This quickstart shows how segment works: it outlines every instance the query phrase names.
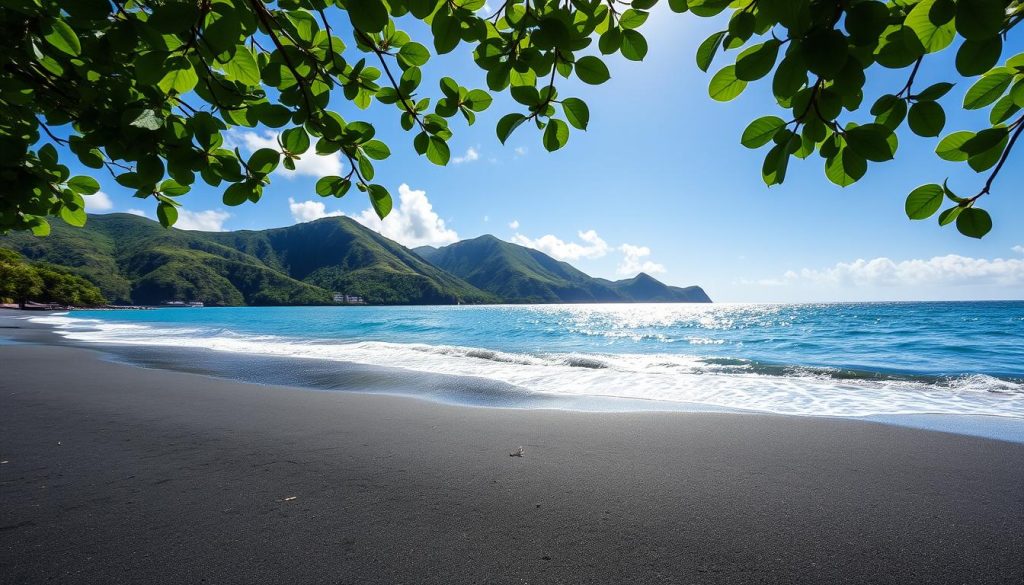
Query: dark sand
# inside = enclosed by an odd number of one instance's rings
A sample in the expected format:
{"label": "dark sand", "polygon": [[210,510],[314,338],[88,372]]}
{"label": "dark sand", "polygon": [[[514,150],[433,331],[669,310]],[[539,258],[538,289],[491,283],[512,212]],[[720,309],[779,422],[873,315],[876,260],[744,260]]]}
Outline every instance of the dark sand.
{"label": "dark sand", "polygon": [[[406,398],[249,385],[188,374],[112,364],[91,351],[64,347],[6,344],[0,350],[0,584],[26,583],[839,583],[1024,583],[1024,445],[854,421],[753,415],[660,413],[599,413],[459,407]],[[20,338],[46,341],[46,331],[20,331]],[[508,456],[522,444],[525,457]]]}

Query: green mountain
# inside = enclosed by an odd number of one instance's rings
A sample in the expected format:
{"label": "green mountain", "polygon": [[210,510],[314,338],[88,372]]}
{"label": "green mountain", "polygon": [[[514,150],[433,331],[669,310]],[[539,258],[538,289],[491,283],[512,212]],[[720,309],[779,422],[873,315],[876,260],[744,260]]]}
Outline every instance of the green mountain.
{"label": "green mountain", "polygon": [[15,250],[31,260],[62,266],[96,284],[112,303],[154,304],[169,300],[202,301],[207,304],[232,305],[330,304],[333,291],[360,296],[374,304],[494,302],[498,299],[431,265],[402,246],[345,217],[329,218],[279,229],[214,233],[164,229],[156,222],[129,214],[91,215],[86,228],[74,228],[55,222],[50,236],[41,239],[21,232],[0,237],[0,246]]}
{"label": "green mountain", "polygon": [[694,286],[684,288],[668,286],[643,273],[632,279],[613,281],[591,277],[568,264],[554,259],[540,251],[507,242],[486,234],[474,239],[461,241],[442,248],[425,247],[415,248],[415,252],[438,267],[459,277],[479,288],[499,296],[506,302],[522,303],[579,302],[712,302],[700,287]]}
{"label": "green mountain", "polygon": [[537,250],[485,236],[439,248],[419,247],[414,252],[346,217],[327,218],[282,228],[255,231],[207,232],[163,229],[157,222],[129,214],[90,215],[86,228],[75,228],[55,222],[49,237],[39,238],[22,232],[0,237],[0,247],[15,250],[31,262],[54,265],[94,283],[112,303],[156,304],[168,301],[201,301],[210,305],[293,305],[332,304],[334,292],[360,296],[372,304],[405,304],[607,302],[711,302],[700,287],[670,287],[643,273],[629,280],[611,281],[592,277]]}
{"label": "green mountain", "polygon": [[634,278],[615,281],[609,281],[602,279],[596,280],[606,283],[620,294],[629,299],[638,302],[687,302],[708,303],[712,302],[703,289],[698,286],[678,287],[667,285],[647,274],[641,272]]}

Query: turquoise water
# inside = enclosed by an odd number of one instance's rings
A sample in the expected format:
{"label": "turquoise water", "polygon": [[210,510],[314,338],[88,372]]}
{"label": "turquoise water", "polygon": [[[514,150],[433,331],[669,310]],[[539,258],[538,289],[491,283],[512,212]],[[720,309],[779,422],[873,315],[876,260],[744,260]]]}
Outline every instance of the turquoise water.
{"label": "turquoise water", "polygon": [[71,339],[86,342],[202,348],[253,355],[295,357],[385,366],[413,371],[476,377],[501,382],[530,392],[560,396],[621,398],[789,414],[856,416],[903,414],[971,414],[1024,418],[1024,302],[983,302],[971,303],[774,304],[681,304],[437,307],[331,307],[165,309],[142,311],[76,311],[65,316],[45,318]]}

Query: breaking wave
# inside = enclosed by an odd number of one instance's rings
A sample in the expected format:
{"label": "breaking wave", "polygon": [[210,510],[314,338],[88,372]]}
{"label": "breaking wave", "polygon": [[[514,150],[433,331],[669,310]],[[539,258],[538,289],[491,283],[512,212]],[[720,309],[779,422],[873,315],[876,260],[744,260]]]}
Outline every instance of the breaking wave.
{"label": "breaking wave", "polygon": [[686,405],[793,415],[854,416],[921,414],[985,415],[1024,418],[1024,379],[976,374],[950,376],[920,375],[865,369],[779,364],[740,358],[669,353],[517,352],[447,344],[399,343],[372,340],[342,341],[321,337],[251,334],[220,326],[139,323],[58,315],[33,318],[52,325],[69,340],[92,343],[199,348],[225,352],[349,362],[440,374],[475,377],[498,381],[535,393],[574,398],[605,397],[673,403],[685,409]]}

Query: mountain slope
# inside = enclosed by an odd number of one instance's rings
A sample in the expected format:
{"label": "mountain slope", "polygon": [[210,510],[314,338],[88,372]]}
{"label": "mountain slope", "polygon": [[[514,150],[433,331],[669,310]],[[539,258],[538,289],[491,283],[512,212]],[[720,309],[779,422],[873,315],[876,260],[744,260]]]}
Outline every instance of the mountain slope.
{"label": "mountain slope", "polygon": [[126,214],[92,215],[84,230],[54,223],[50,237],[38,238],[24,233],[0,237],[0,246],[14,249],[28,258],[61,265],[95,283],[112,302],[150,304],[170,300],[195,300],[222,305],[330,304],[332,290],[362,296],[370,303],[430,303],[485,302],[497,299],[432,266],[404,248],[347,218],[330,218],[273,230],[214,233],[165,229],[152,220]]}
{"label": "mountain slope", "polygon": [[481,289],[502,297],[507,302],[521,303],[542,302],[712,302],[700,287],[670,287],[645,274],[641,274],[634,278],[616,282],[591,277],[568,264],[554,259],[540,251],[503,241],[489,234],[440,248],[421,247],[414,250],[424,259]]}
{"label": "mountain slope", "polygon": [[347,217],[335,217],[272,230],[228,232],[209,234],[212,240],[259,258],[266,264],[287,273],[292,277],[325,289],[363,296],[375,303],[428,303],[449,304],[459,302],[497,302],[496,298],[439,269],[397,243]]}
{"label": "mountain slope", "polygon": [[700,286],[676,287],[667,285],[644,273],[639,273],[635,278],[616,281],[609,281],[602,279],[597,279],[606,283],[625,297],[631,300],[639,302],[685,302],[708,303],[713,302]]}
{"label": "mountain slope", "polygon": [[572,302],[610,302],[623,300],[621,295],[608,286],[595,280],[566,263],[558,261],[538,251],[504,241],[486,234],[475,239],[461,241],[433,251],[418,249],[419,253],[438,267],[459,277],[479,288],[499,296],[507,302],[521,303]]}

